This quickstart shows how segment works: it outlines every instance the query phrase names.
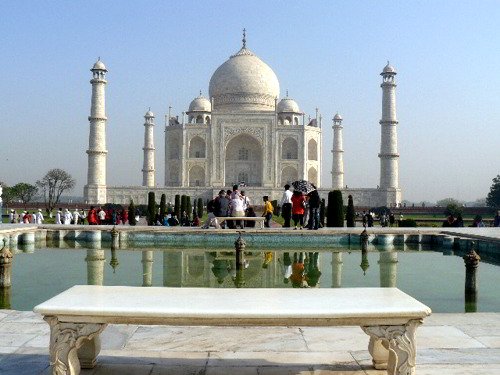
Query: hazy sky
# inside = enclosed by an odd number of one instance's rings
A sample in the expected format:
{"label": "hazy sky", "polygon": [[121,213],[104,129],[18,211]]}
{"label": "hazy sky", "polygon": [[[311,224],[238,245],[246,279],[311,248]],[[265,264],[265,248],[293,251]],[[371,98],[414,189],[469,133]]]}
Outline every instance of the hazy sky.
{"label": "hazy sky", "polygon": [[324,117],[322,185],[330,186],[332,132],[331,119],[337,111],[344,117],[345,183],[350,187],[375,187],[379,182],[379,163],[381,100],[380,73],[388,59],[397,70],[397,101],[400,162],[400,181],[404,199],[417,202],[452,197],[470,201],[485,197],[494,178],[499,172],[500,130],[500,3],[496,1],[155,1],[16,1],[1,0],[0,5],[0,49],[2,78],[0,86],[0,179],[11,185],[21,181],[33,183],[52,168],[63,168],[77,179],[77,187],[71,195],[82,195],[86,181],[91,79],[90,69],[99,56],[108,67],[107,110],[108,185],[140,185],[142,181],[144,115],[149,106],[157,117],[155,130],[157,182],[163,183],[163,118],[171,104],[174,114],[181,114],[200,90],[207,96],[209,80],[216,68],[241,47],[241,29],[247,28],[247,46],[274,69],[280,82],[282,97],[287,89],[303,111],[313,116],[317,106]]}

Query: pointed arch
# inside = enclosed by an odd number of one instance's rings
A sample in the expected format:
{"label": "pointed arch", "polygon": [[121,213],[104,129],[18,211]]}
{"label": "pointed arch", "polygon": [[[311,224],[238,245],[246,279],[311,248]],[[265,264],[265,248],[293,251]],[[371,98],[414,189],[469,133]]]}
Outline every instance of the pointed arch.
{"label": "pointed arch", "polygon": [[308,160],[318,160],[318,156],[317,143],[314,139],[310,139],[308,143],[308,150],[307,156],[308,154]]}
{"label": "pointed arch", "polygon": [[195,136],[190,140],[189,145],[189,158],[205,158],[206,156],[206,148],[205,141],[199,136]]}

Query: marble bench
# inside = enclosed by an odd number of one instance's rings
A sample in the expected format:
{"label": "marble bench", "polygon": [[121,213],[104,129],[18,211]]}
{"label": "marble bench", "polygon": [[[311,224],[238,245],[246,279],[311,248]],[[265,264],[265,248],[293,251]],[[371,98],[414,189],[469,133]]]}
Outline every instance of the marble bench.
{"label": "marble bench", "polygon": [[243,216],[245,217],[216,217],[217,221],[218,219],[219,224],[221,224],[225,221],[253,221],[260,224],[260,229],[264,229],[264,224],[265,218],[263,217],[249,217]]}
{"label": "marble bench", "polygon": [[415,330],[431,312],[428,307],[396,288],[291,289],[225,289],[109,286],[79,286],[71,288],[35,307],[34,311],[43,315],[50,326],[50,360],[54,374],[79,374],[81,368],[93,368],[100,349],[99,335],[108,324],[168,325],[179,326],[360,326],[370,337],[368,348],[376,369],[386,369],[389,375],[414,375],[416,353]]}

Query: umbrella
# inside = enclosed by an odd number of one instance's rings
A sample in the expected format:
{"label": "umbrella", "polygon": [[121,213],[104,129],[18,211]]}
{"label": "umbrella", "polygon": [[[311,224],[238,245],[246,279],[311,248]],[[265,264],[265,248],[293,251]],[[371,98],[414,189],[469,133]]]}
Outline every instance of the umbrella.
{"label": "umbrella", "polygon": [[294,190],[302,192],[306,194],[309,194],[311,191],[316,190],[316,186],[310,182],[306,180],[297,180],[299,181],[294,181],[292,184],[292,188],[293,186]]}

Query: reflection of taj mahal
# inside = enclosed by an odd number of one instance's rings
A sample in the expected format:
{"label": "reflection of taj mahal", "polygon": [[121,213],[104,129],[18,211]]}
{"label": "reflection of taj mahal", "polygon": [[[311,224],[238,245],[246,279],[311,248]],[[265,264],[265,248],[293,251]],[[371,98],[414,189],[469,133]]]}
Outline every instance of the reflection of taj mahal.
{"label": "reflection of taj mahal", "polygon": [[[201,94],[193,100],[181,118],[169,115],[165,125],[164,153],[165,157],[163,186],[159,186],[155,175],[154,114],[149,110],[145,116],[143,182],[142,187],[120,187],[106,186],[106,159],[107,155],[105,131],[106,122],[105,105],[106,68],[100,60],[93,66],[92,95],[88,157],[88,180],[83,194],[88,203],[128,203],[131,197],[137,203],[146,203],[147,191],[154,191],[158,194],[166,194],[168,200],[173,200],[173,196],[180,193],[197,197],[210,198],[221,188],[244,182],[249,197],[259,202],[262,195],[269,195],[274,198],[280,197],[283,185],[298,179],[307,179],[321,189],[322,141],[322,118],[316,109],[315,117],[306,117],[296,102],[287,95],[280,100],[280,86],[277,76],[270,67],[246,47],[245,34],[242,48],[216,69],[209,82],[208,99]],[[346,189],[343,178],[342,117],[337,114],[333,120],[334,140],[332,150],[333,156],[332,179],[333,188],[342,190],[345,195],[352,194],[356,204],[375,205],[389,205],[400,202],[401,194],[398,184],[398,159],[396,126],[394,68],[387,65],[383,73],[383,104],[380,157],[381,163],[381,175],[379,188],[373,189]]]}

